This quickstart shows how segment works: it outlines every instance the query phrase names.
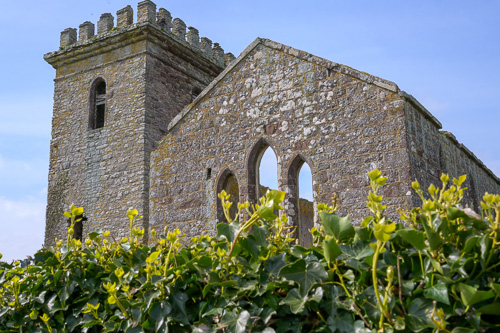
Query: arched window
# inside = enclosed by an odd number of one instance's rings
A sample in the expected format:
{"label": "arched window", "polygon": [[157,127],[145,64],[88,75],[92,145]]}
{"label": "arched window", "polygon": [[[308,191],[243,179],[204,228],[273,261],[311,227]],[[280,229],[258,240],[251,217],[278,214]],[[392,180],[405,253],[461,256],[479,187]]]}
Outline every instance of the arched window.
{"label": "arched window", "polygon": [[106,82],[100,78],[95,80],[92,87],[90,99],[89,126],[90,129],[95,129],[102,128],[105,122],[106,102]]}
{"label": "arched window", "polygon": [[[230,195],[229,201],[233,203],[230,209],[230,215],[231,219],[238,218],[236,215],[238,211],[237,207],[239,200],[239,187],[237,178],[231,170],[227,169],[220,174],[217,185],[217,195],[223,190]],[[218,222],[227,222],[220,199],[217,197],[217,216]]]}
{"label": "arched window", "polygon": [[279,190],[278,175],[278,159],[272,147],[267,143],[266,139],[261,138],[253,147],[248,156],[247,162],[248,190],[248,200],[252,203],[257,203],[258,198],[264,195],[267,189],[274,190]]}
{"label": "arched window", "polygon": [[268,190],[278,190],[277,160],[276,156],[271,148],[266,147],[262,152],[258,161],[258,177],[257,182],[259,186],[256,193],[258,198],[263,197]]}
{"label": "arched window", "polygon": [[312,237],[309,231],[314,225],[315,215],[315,204],[313,196],[312,175],[311,169],[308,163],[298,154],[292,161],[288,170],[288,189],[287,194],[289,209],[289,217],[293,225],[297,226],[297,232],[300,244],[306,246],[312,241]]}

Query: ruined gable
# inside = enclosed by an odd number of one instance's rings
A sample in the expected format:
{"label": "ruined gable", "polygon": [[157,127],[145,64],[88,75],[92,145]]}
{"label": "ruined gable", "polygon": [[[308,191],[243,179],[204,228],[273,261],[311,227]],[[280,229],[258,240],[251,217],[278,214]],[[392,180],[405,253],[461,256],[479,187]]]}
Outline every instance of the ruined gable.
{"label": "ruined gable", "polygon": [[[364,199],[368,191],[367,171],[377,167],[388,175],[390,183],[386,187],[388,211],[394,215],[396,207],[410,207],[409,184],[410,165],[406,145],[406,135],[403,100],[394,84],[271,41],[258,39],[204,91],[198,100],[178,115],[169,125],[170,133],[160,144],[159,149],[152,154],[151,195],[150,199],[151,227],[169,225],[181,228],[190,235],[214,231],[217,218],[216,193],[228,170],[236,177],[240,190],[239,201],[256,201],[255,170],[259,151],[270,145],[278,159],[279,189],[287,193],[284,207],[292,223],[297,224],[297,166],[304,162],[310,166],[313,176],[314,202],[330,202],[334,192],[338,192],[342,205],[341,213],[349,213],[356,221],[366,213]],[[306,237],[310,225],[300,227],[301,237]],[[206,177],[208,169],[212,177]]]}

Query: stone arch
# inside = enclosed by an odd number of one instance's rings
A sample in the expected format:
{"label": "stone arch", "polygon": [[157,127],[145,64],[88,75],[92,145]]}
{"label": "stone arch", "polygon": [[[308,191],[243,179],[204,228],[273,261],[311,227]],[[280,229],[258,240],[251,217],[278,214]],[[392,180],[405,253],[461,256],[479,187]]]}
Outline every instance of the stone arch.
{"label": "stone arch", "polygon": [[[279,169],[280,161],[280,155],[276,153],[277,151],[273,142],[267,138],[261,136],[255,143],[252,147],[247,157],[246,163],[247,177],[247,200],[252,204],[256,203],[259,196],[258,192],[259,180],[259,170],[260,162],[264,153],[268,148],[272,149],[277,159],[278,170]],[[278,188],[280,184],[279,177],[280,173],[277,169],[278,177]]]}
{"label": "stone arch", "polygon": [[98,76],[91,85],[89,97],[89,129],[96,129],[104,127],[105,120],[106,116],[106,104],[107,100],[106,96],[107,90],[107,84],[104,78]]}
{"label": "stone arch", "polygon": [[[312,161],[303,155],[298,153],[291,161],[287,170],[287,184],[285,200],[285,207],[291,224],[297,227],[296,234],[301,245],[307,246],[312,241],[312,237],[309,231],[316,223],[317,216],[316,209],[317,204],[316,199],[313,195],[312,207],[300,207],[299,186],[299,176],[302,165],[307,164],[311,171],[312,178],[314,179],[315,170]],[[305,212],[310,210],[311,210],[309,214]],[[314,184],[313,186],[313,192],[314,194]]]}
{"label": "stone arch", "polygon": [[216,212],[217,222],[227,222],[223,212],[223,209],[221,201],[218,197],[218,194],[224,190],[231,195],[229,201],[233,202],[233,203],[230,209],[230,214],[233,219],[236,214],[238,210],[237,205],[239,201],[240,195],[240,189],[238,180],[234,172],[230,169],[226,167],[219,175],[216,182],[216,200],[217,204],[216,207],[217,211]]}

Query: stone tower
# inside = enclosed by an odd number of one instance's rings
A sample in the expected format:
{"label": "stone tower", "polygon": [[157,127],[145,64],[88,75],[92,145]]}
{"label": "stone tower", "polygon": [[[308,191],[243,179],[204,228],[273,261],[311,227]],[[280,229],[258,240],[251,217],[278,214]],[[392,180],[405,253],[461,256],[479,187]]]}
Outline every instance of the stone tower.
{"label": "stone tower", "polygon": [[84,208],[87,221],[82,235],[98,228],[110,229],[118,238],[128,230],[122,226],[128,222],[125,215],[128,206],[136,207],[144,217],[142,222],[147,232],[148,227],[149,173],[150,155],[166,132],[169,122],[205,88],[225,68],[225,61],[229,62],[235,57],[230,54],[225,54],[221,47],[207,38],[199,38],[198,30],[190,26],[186,35],[186,24],[179,17],[173,20],[169,12],[162,8],[157,11],[154,3],[148,0],[138,3],[137,22],[133,22],[133,10],[129,5],[116,13],[116,27],[111,13],[102,14],[97,24],[97,34],[93,23],[85,22],[79,26],[78,39],[76,29],[68,28],[61,33],[59,50],[45,55],[44,59],[56,69],[50,160],[45,247],[54,244],[55,238],[65,238],[67,226],[63,213],[72,202]]}

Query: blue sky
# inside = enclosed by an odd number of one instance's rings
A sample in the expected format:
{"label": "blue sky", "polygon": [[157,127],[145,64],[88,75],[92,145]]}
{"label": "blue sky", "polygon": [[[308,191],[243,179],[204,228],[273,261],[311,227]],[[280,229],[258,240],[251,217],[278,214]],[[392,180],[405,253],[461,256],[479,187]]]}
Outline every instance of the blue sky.
{"label": "blue sky", "polygon": [[[500,1],[429,1],[318,0],[309,2],[299,1],[228,1],[224,0],[202,1],[173,1],[155,0],[157,6],[166,8],[176,17],[199,29],[201,35],[221,44],[225,51],[237,55],[257,37],[268,38],[395,82],[400,88],[413,95],[443,123],[443,129],[450,131],[499,176],[500,172],[500,146],[498,142],[498,128],[500,121],[500,36]],[[68,27],[75,27],[87,20],[96,23],[101,13],[110,12],[116,17],[116,11],[130,4],[136,12],[137,0],[38,1],[30,0],[19,3],[8,1],[3,3],[0,13],[0,62],[2,77],[0,84],[0,251],[6,260],[24,257],[42,246],[43,240],[53,86],[54,70],[43,61],[42,54],[58,49],[60,32]]]}

